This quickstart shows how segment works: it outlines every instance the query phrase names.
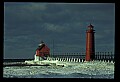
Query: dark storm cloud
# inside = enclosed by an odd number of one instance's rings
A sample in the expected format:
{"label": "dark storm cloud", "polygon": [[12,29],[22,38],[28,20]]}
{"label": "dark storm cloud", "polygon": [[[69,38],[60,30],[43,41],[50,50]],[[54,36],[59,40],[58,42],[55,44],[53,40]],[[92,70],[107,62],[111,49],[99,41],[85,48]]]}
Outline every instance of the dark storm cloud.
{"label": "dark storm cloud", "polygon": [[[23,54],[27,54],[23,56],[26,57],[28,56],[33,57],[34,52],[37,47],[37,45],[41,40],[45,41],[52,51],[53,41],[54,39],[55,43],[55,51],[58,52],[62,51],[65,52],[74,52],[85,51],[86,35],[86,31],[87,27],[90,23],[90,22],[94,25],[96,42],[95,44],[98,51],[102,48],[103,50],[105,49],[101,47],[111,47],[108,51],[113,49],[115,45],[112,45],[114,41],[113,39],[114,37],[115,13],[114,4],[108,3],[110,4],[97,4],[75,4],[49,3],[38,3],[26,2],[28,3],[20,2],[7,2],[3,5],[5,5],[4,10],[5,14],[4,19],[5,19],[4,26],[5,26],[4,31],[5,39],[4,37],[5,45],[5,51],[4,49],[5,54],[5,58],[10,58],[15,58],[22,57],[22,52],[24,52]],[[12,56],[7,56],[10,55]]]}

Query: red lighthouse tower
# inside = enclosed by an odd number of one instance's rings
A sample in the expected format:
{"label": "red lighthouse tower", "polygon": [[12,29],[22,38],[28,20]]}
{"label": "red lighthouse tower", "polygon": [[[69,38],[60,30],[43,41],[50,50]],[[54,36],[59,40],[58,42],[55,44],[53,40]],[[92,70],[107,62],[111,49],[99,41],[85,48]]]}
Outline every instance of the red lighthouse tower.
{"label": "red lighthouse tower", "polygon": [[94,34],[95,32],[94,31],[96,30],[92,29],[95,27],[90,24],[88,27],[88,29],[86,31],[86,55],[85,60],[88,61],[93,60],[95,57],[95,51],[94,38]]}

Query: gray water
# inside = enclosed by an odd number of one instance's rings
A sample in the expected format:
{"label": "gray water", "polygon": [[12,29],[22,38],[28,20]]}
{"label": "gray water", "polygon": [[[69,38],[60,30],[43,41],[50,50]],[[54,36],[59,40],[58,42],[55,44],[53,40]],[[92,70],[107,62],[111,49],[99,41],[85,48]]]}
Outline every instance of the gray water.
{"label": "gray water", "polygon": [[114,63],[103,62],[93,61],[95,62],[81,63],[83,62],[75,63],[71,63],[71,65],[63,67],[57,66],[16,66],[4,67],[3,70],[3,77],[6,78],[96,78],[105,79],[103,78],[110,79],[114,79]]}

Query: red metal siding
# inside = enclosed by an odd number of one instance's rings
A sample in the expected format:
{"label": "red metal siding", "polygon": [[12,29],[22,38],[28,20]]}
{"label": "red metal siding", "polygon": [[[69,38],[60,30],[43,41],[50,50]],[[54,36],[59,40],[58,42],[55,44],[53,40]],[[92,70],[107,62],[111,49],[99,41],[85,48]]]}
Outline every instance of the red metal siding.
{"label": "red metal siding", "polygon": [[89,27],[88,25],[88,30],[86,32],[86,56],[85,60],[88,61],[93,60],[94,56],[95,49],[94,48],[94,33],[93,26],[91,24]]}
{"label": "red metal siding", "polygon": [[44,56],[47,54],[48,55],[50,55],[50,49],[45,45],[41,50],[37,49],[36,51],[36,55],[39,56],[43,57]]}

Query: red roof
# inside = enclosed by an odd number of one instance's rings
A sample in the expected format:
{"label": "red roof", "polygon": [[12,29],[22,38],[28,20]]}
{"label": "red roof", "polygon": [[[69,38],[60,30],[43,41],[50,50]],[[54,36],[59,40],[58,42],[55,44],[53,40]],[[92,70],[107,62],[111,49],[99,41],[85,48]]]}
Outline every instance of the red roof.
{"label": "red roof", "polygon": [[50,54],[50,49],[44,44],[42,44],[42,45],[38,47],[36,51],[37,51],[36,55],[39,56],[51,55]]}
{"label": "red roof", "polygon": [[38,50],[41,52],[49,52],[50,50],[46,45],[42,45],[44,46],[41,46]]}

